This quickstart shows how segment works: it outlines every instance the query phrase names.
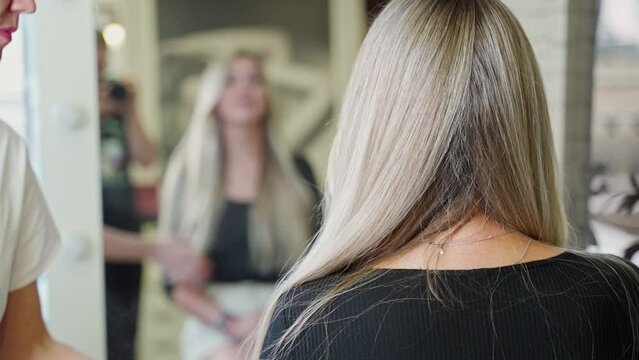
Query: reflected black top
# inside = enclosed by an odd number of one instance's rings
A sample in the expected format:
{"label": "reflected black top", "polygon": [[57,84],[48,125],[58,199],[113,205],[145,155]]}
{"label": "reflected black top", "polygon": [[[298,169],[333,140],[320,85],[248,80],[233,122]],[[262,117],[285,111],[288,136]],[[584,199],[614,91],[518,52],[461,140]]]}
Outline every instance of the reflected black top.
{"label": "reflected black top", "polygon": [[[207,255],[212,261],[214,266],[211,282],[237,282],[247,280],[262,282],[276,282],[281,274],[275,273],[262,275],[255,270],[251,263],[248,240],[249,213],[252,204],[227,201],[219,219],[216,231],[213,235],[212,247],[208,250]],[[319,201],[319,195],[317,191],[315,179],[310,166],[304,159],[296,157],[293,162],[299,174],[310,187],[315,195],[315,202]],[[318,226],[317,215],[308,222]]]}
{"label": "reflected black top", "polygon": [[336,296],[303,332],[286,354],[273,354],[272,346],[310,303],[344,279],[345,274],[339,273],[300,285],[279,298],[265,342],[261,359],[440,359],[457,360],[480,359],[575,359],[593,359],[602,360],[639,358],[639,347],[633,347],[633,331],[639,331],[637,324],[630,321],[637,313],[630,314],[629,304],[639,305],[639,270],[634,266],[629,270],[603,256],[589,256],[579,253],[566,252],[553,258],[519,265],[488,269],[441,271],[443,303],[434,299],[428,289],[424,270],[375,270],[371,278],[360,280],[347,293]]}
{"label": "reflected black top", "polygon": [[255,271],[251,265],[248,241],[248,216],[251,204],[227,201],[221,216],[217,232],[214,236],[218,239],[206,254],[213,261],[214,267],[213,273],[210,280],[213,282],[236,282],[246,280],[269,282],[276,282],[280,273],[262,275]]}
{"label": "reflected black top", "polygon": [[[213,271],[210,282],[230,283],[248,280],[263,282],[276,282],[281,274],[275,273],[263,275],[258,273],[251,264],[248,240],[248,224],[249,210],[253,204],[227,201],[217,224],[217,229],[213,234],[212,242],[213,246],[207,251],[207,256],[214,262]],[[309,187],[313,194],[315,203],[319,203],[320,196],[310,164],[300,157],[294,157],[294,164],[298,173]],[[321,222],[321,215],[316,206],[313,207],[312,217],[309,221],[313,234],[318,230]],[[168,280],[165,283],[165,291],[170,296],[174,284]]]}

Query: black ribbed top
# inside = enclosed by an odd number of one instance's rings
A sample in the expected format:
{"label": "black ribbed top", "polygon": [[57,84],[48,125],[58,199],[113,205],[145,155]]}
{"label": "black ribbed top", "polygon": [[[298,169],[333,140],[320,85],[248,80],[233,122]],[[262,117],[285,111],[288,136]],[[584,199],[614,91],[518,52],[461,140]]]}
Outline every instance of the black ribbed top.
{"label": "black ribbed top", "polygon": [[489,269],[440,271],[441,277],[438,287],[442,292],[443,301],[434,300],[426,284],[426,272],[419,270],[375,270],[371,277],[361,280],[346,293],[333,300],[291,346],[281,353],[273,351],[272,345],[293,322],[312,300],[343,281],[345,274],[334,274],[296,287],[280,299],[266,338],[262,358],[291,359],[574,359],[639,359],[639,348],[633,348],[633,331],[639,331],[630,319],[639,320],[637,313],[629,314],[629,302],[639,307],[639,269],[633,266],[630,270],[604,256],[565,252],[552,258],[518,265]]}

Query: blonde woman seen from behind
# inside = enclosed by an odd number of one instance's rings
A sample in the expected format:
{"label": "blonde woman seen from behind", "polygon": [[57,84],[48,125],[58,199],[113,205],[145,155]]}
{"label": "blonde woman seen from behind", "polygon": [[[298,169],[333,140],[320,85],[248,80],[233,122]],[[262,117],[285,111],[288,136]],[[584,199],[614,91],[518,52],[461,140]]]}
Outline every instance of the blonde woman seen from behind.
{"label": "blonde woman seen from behind", "polygon": [[297,260],[313,233],[312,213],[315,200],[309,164],[298,158],[293,159],[282,152],[269,129],[271,113],[268,88],[263,74],[261,61],[254,55],[243,52],[235,55],[227,63],[211,66],[204,72],[190,125],[171,157],[162,188],[160,230],[164,235],[184,239],[202,254],[201,262],[186,265],[185,277],[168,280],[171,299],[191,315],[184,327],[181,346],[184,359],[237,359],[239,346],[254,328],[280,274]]}
{"label": "blonde woman seen from behind", "polygon": [[548,110],[542,82],[532,48],[513,14],[498,0],[393,0],[374,22],[360,50],[345,97],[329,161],[322,228],[308,254],[297,263],[276,290],[260,326],[251,359],[639,359],[638,337],[639,271],[621,259],[565,250],[567,225],[559,191]]}

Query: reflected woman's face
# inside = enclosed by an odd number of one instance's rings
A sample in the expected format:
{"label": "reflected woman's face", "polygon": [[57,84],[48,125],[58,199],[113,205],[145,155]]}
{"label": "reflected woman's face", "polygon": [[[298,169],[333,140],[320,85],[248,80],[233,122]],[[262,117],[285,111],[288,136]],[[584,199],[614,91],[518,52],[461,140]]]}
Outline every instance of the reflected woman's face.
{"label": "reflected woman's face", "polygon": [[2,56],[2,50],[12,41],[12,34],[18,29],[18,18],[21,13],[33,13],[36,7],[34,0],[0,0],[0,59]]}
{"label": "reflected woman's face", "polygon": [[260,62],[249,57],[241,57],[232,61],[230,65],[227,79],[219,101],[217,107],[218,116],[223,123],[232,124],[249,124],[263,121],[268,110],[268,93]]}

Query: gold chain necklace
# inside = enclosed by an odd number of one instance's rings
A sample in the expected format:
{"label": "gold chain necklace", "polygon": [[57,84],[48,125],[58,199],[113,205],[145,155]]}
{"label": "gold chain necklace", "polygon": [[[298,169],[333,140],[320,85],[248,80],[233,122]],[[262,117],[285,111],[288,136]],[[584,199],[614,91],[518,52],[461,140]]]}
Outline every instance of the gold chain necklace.
{"label": "gold chain necklace", "polygon": [[[529,238],[524,249],[521,254],[512,264],[512,265],[516,265],[520,263],[525,257],[527,254],[531,244],[533,240],[532,238]],[[420,264],[418,264],[409,259],[404,256],[402,256],[402,260],[404,260],[409,263],[417,267],[422,270],[427,270]],[[498,236],[502,236],[506,234],[499,234],[501,235],[493,236],[493,238],[494,238]],[[487,240],[489,238],[487,238],[483,240]],[[439,254],[442,254],[441,250]]]}
{"label": "gold chain necklace", "polygon": [[425,242],[427,245],[436,246],[440,248],[439,252],[442,256],[445,252],[445,247],[456,247],[460,246],[469,245],[481,242],[495,239],[506,235],[515,232],[511,230],[500,234],[495,235],[491,235],[485,238],[471,240],[469,241],[443,242],[427,241]]}

